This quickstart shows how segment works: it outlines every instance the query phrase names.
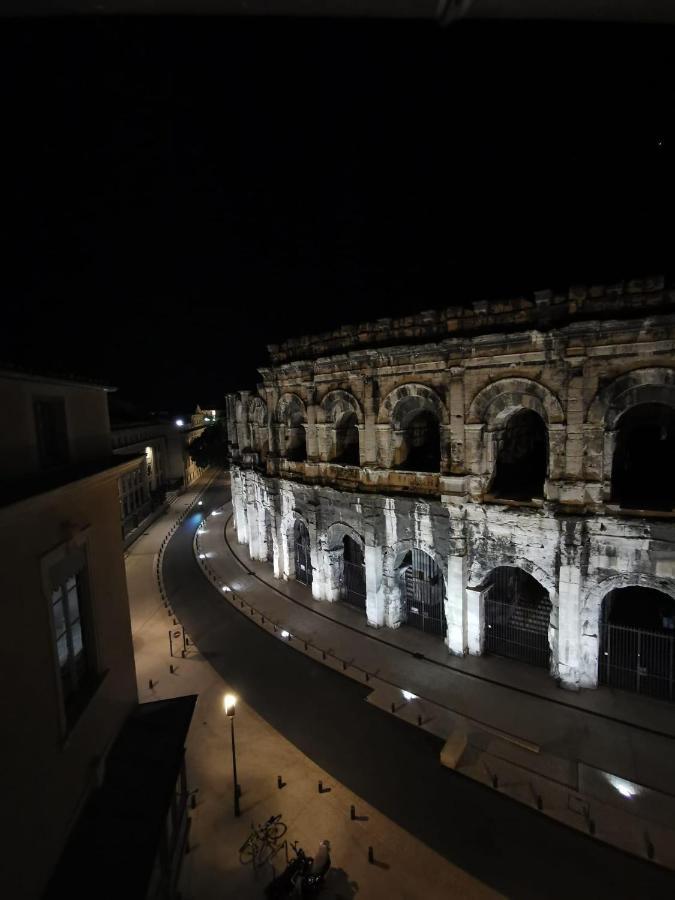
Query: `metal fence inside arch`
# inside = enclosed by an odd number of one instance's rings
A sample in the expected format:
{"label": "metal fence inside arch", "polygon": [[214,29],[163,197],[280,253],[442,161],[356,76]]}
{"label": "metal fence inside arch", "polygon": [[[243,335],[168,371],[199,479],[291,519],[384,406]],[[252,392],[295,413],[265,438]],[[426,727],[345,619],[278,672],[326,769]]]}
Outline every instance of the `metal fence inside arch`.
{"label": "metal fence inside arch", "polygon": [[522,661],[537,666],[547,668],[550,660],[550,650],[548,636],[549,621],[552,607],[548,593],[535,579],[522,569],[503,566],[495,569],[490,578],[490,584],[485,596],[485,648],[486,652]]}
{"label": "metal fence inside arch", "polygon": [[344,536],[343,579],[343,597],[344,601],[360,609],[366,610],[366,587],[365,564],[363,551],[358,543],[348,535]]}
{"label": "metal fence inside arch", "polygon": [[312,569],[311,564],[310,541],[308,530],[305,524],[301,520],[296,520],[294,527],[295,559],[295,578],[310,587],[312,583]]}
{"label": "metal fence inside arch", "polygon": [[604,598],[599,626],[599,656],[598,679],[601,684],[671,701],[675,699],[675,600],[658,591],[639,587],[628,587],[612,591]]}
{"label": "metal fence inside arch", "polygon": [[447,628],[444,609],[445,595],[443,576],[434,559],[422,550],[414,548],[405,555],[401,568],[405,602],[406,624],[417,628],[425,632],[444,636]]}

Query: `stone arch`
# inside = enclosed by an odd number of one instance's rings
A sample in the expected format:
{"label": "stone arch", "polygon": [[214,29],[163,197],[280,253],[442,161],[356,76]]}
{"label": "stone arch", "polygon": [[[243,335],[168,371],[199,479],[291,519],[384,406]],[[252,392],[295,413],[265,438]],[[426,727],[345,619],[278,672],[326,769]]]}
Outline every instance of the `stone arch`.
{"label": "stone arch", "polygon": [[628,372],[616,378],[598,391],[589,407],[586,419],[586,467],[589,477],[600,481],[602,498],[607,502],[611,500],[613,493],[611,480],[622,418],[626,412],[644,404],[658,404],[675,410],[675,369],[664,367],[646,367]]}
{"label": "stone arch", "polygon": [[277,443],[281,455],[292,461],[305,461],[307,456],[306,433],[307,416],[305,404],[297,394],[285,392],[279,400],[276,411],[276,425],[275,430]]}
{"label": "stone arch", "polygon": [[581,606],[579,623],[581,636],[580,658],[582,675],[581,682],[584,686],[596,687],[598,682],[598,671],[600,644],[600,623],[603,600],[613,590],[629,587],[642,587],[658,591],[667,595],[675,602],[675,580],[656,576],[648,573],[631,572],[610,576],[590,587],[584,596]]}
{"label": "stone arch", "polygon": [[355,396],[349,392],[341,389],[337,389],[329,392],[322,400],[317,411],[317,422],[336,425],[342,416],[352,411],[356,416],[357,421],[359,425],[363,425],[364,421],[363,413],[360,404]]}
{"label": "stone arch", "polygon": [[267,404],[261,397],[256,396],[249,399],[248,406],[248,418],[250,423],[259,427],[266,427],[268,423],[267,416]]}
{"label": "stone arch", "polygon": [[467,424],[485,424],[490,428],[503,426],[511,414],[519,409],[530,409],[540,415],[546,425],[564,424],[565,418],[563,406],[555,394],[539,382],[523,377],[511,377],[500,379],[491,383],[478,392],[470,404],[467,420]]}
{"label": "stone arch", "polygon": [[633,370],[618,377],[597,392],[588,409],[587,424],[603,425],[606,429],[611,430],[615,428],[622,414],[632,407],[644,403],[661,403],[675,408],[675,369],[664,367],[651,367]]}
{"label": "stone arch", "polygon": [[365,556],[365,541],[359,532],[351,526],[343,522],[334,522],[326,531],[323,536],[318,542],[317,550],[323,578],[323,592],[324,598],[332,602],[344,599],[344,565],[345,553],[344,538],[348,537],[357,544],[361,551]]}
{"label": "stone arch", "polygon": [[485,635],[485,594],[490,586],[490,579],[496,569],[509,567],[522,570],[529,575],[547,592],[550,605],[548,628],[548,643],[550,651],[550,674],[557,675],[559,665],[559,644],[558,640],[559,622],[559,596],[555,578],[527,558],[520,556],[505,560],[498,560],[494,565],[484,566],[478,571],[474,563],[469,580],[474,583],[474,587],[468,587],[468,597],[467,595],[469,627],[468,639],[469,653],[482,654],[484,649]]}
{"label": "stone arch", "polygon": [[339,549],[345,536],[349,536],[359,544],[362,550],[365,549],[365,543],[363,538],[355,528],[343,522],[336,522],[329,526],[326,531],[323,543],[328,551]]}
{"label": "stone arch", "polygon": [[378,416],[378,424],[390,424],[396,428],[395,413],[400,402],[408,398],[418,398],[420,410],[427,409],[434,412],[441,424],[447,426],[449,422],[447,409],[438,394],[431,388],[425,385],[417,383],[408,383],[397,387],[390,392],[380,405]]}
{"label": "stone arch", "polygon": [[535,579],[548,593],[553,607],[557,605],[558,592],[555,579],[543,569],[525,557],[516,557],[508,560],[501,560],[493,566],[482,568],[481,574],[475,573],[470,580],[478,583],[471,590],[480,591],[484,589],[491,574],[497,567],[507,567],[520,568]]}
{"label": "stone arch", "polygon": [[[546,430],[546,481],[557,478],[564,469],[564,444],[565,416],[562,404],[555,394],[543,385],[530,379],[522,377],[509,377],[492,382],[477,393],[470,404],[465,433],[467,462],[474,475],[479,476],[477,483],[478,493],[482,495],[494,478],[498,458],[503,442],[506,429],[515,413],[532,413],[539,416]],[[544,486],[544,496],[548,496],[546,482]]]}
{"label": "stone arch", "polygon": [[285,424],[290,425],[290,418],[295,414],[300,413],[304,421],[308,420],[305,403],[297,394],[288,392],[282,395],[277,403],[276,414],[276,420],[278,424]]}

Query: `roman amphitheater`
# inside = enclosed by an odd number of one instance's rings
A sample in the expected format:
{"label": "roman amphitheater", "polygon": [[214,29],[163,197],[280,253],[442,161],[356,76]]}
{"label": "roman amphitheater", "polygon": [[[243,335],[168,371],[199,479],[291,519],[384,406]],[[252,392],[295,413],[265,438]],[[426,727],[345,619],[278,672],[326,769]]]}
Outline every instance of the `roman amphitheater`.
{"label": "roman amphitheater", "polygon": [[675,292],[658,276],[619,284],[537,292],[526,298],[490,301],[364,324],[269,347],[271,366],[259,369],[262,379],[256,390],[226,396],[236,534],[254,559],[268,560],[277,578],[303,581],[318,601],[346,603],[374,629],[416,628],[445,643],[450,654],[500,655],[546,669],[562,686],[574,689],[604,685],[673,700],[675,678]]}

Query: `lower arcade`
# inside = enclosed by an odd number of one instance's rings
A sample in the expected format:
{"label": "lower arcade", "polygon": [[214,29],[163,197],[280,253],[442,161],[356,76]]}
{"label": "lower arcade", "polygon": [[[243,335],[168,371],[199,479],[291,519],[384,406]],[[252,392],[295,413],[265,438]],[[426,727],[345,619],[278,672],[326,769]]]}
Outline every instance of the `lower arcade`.
{"label": "lower arcade", "polygon": [[451,654],[495,655],[546,670],[564,687],[572,689],[607,686],[672,701],[675,697],[675,527],[661,520],[559,515],[547,506],[504,506],[497,497],[491,504],[460,503],[455,496],[429,499],[350,492],[273,477],[232,465],[233,508],[238,542],[247,545],[252,558],[270,562],[276,578],[304,583],[318,601],[345,603],[374,628],[415,628],[444,642]]}

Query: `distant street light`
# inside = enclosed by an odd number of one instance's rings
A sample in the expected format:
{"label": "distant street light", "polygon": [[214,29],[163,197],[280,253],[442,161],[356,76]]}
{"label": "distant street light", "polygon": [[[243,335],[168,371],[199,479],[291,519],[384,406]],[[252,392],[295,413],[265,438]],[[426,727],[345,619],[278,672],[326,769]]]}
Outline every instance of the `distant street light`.
{"label": "distant street light", "polygon": [[184,425],[184,421],[181,419],[176,419],[175,423],[177,427],[183,427]]}
{"label": "distant street light", "polygon": [[239,802],[240,790],[237,778],[235,742],[234,721],[236,703],[237,697],[232,694],[226,694],[224,698],[224,707],[226,715],[230,718],[231,726],[232,759],[233,765],[234,797],[234,815],[239,818],[240,814]]}

